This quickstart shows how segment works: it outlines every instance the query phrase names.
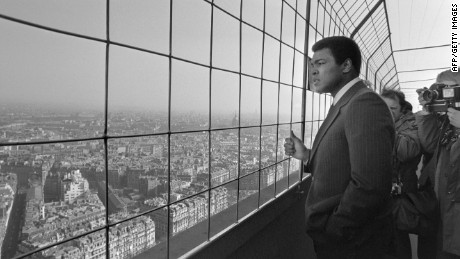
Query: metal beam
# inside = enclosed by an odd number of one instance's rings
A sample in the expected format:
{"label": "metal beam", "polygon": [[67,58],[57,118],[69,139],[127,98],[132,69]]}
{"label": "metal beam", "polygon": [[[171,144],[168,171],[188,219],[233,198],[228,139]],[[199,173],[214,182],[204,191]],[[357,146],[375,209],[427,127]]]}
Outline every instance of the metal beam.
{"label": "metal beam", "polygon": [[443,68],[436,68],[424,69],[414,70],[400,71],[397,73],[402,73],[417,72],[425,71],[436,70],[443,70],[450,69],[450,67],[445,67]]}
{"label": "metal beam", "polygon": [[301,110],[301,117],[302,121],[301,126],[301,140],[304,141],[305,139],[305,123],[306,103],[306,94],[308,83],[308,77],[309,71],[308,66],[309,60],[308,62],[309,44],[308,46],[309,40],[310,16],[311,0],[307,0],[307,9],[308,11],[306,17],[305,39],[304,44],[304,72],[303,76],[302,97],[302,102],[303,106]]}
{"label": "metal beam", "polygon": [[417,80],[403,81],[398,83],[409,83],[416,82],[429,81],[436,80],[436,78],[431,78],[429,79]]}
{"label": "metal beam", "polygon": [[419,50],[432,48],[443,47],[451,46],[450,44],[446,44],[444,45],[430,46],[415,48],[402,49],[398,50],[394,50],[393,52],[402,52],[406,51]]}
{"label": "metal beam", "polygon": [[385,0],[381,0],[374,5],[374,6],[369,12],[363,19],[356,27],[352,33],[351,32],[350,38],[352,38],[353,39],[356,34],[359,30],[367,21],[373,14],[377,9],[384,1]]}

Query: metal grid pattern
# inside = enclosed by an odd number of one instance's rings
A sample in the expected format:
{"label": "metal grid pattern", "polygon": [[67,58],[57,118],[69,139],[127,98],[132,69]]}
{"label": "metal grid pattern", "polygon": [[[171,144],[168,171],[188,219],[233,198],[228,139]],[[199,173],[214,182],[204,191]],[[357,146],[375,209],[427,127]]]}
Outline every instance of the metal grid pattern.
{"label": "metal grid pattern", "polygon": [[[169,1],[169,24],[168,49],[153,49],[117,40],[112,38],[110,1],[106,1],[106,37],[102,39],[31,22],[4,14],[0,15],[3,20],[58,34],[64,37],[73,37],[88,41],[105,44],[105,100],[103,132],[94,137],[80,137],[63,140],[17,141],[10,139],[8,143],[0,143],[0,147],[13,148],[57,144],[99,142],[103,147],[103,185],[106,207],[104,225],[40,247],[33,247],[16,258],[34,257],[52,250],[57,245],[60,251],[71,242],[83,238],[100,236],[105,244],[102,248],[107,258],[118,258],[111,246],[112,233],[125,223],[129,223],[146,216],[154,219],[157,231],[163,228],[166,233],[162,235],[156,234],[156,245],[144,253],[166,258],[175,258],[211,240],[223,230],[236,224],[259,209],[291,187],[300,182],[299,164],[282,155],[283,140],[292,128],[299,137],[305,124],[302,101],[305,94],[304,68],[305,60],[305,39],[307,12],[307,1],[237,1],[231,2],[217,1],[193,1],[195,5],[204,10],[209,23],[207,39],[209,46],[207,60],[189,55],[195,47],[192,43],[188,51],[183,52],[176,47],[177,25],[180,1]],[[113,88],[111,79],[113,55],[115,49],[125,49],[147,56],[167,58],[168,84],[167,130],[156,132],[151,130],[135,131],[120,134],[111,129],[111,95]],[[111,151],[124,141],[141,142],[159,140],[167,142],[167,203],[148,210],[142,210],[117,220],[111,219],[109,199],[113,187],[110,183],[113,176],[108,171],[114,166],[108,161],[115,161]],[[180,68],[205,72],[204,81],[209,83],[203,88],[205,95],[200,97],[208,103],[207,126],[195,128],[174,127],[175,83]],[[207,165],[207,186],[183,198],[172,198],[172,188],[173,176],[172,154],[180,145],[181,139],[202,139]],[[218,74],[237,78],[237,125],[221,126],[216,122],[213,113]],[[195,237],[192,228],[177,235],[173,234],[172,208],[194,200],[192,198],[205,198],[207,205],[203,223],[191,227],[205,232],[205,236]],[[213,169],[212,157],[216,157],[221,134],[232,136],[237,140],[237,175],[217,184],[212,183]],[[236,26],[237,62],[230,65],[219,59],[221,43],[218,38],[230,28],[216,22],[217,18]],[[246,123],[241,120],[244,101],[248,97],[243,95],[246,80],[258,82],[260,96],[251,96],[260,106],[259,118],[256,122]],[[241,167],[241,150],[244,145],[242,138],[248,136],[248,132],[255,133],[258,138],[258,157],[255,169],[244,172]],[[237,190],[236,202],[224,213],[212,215],[214,191],[223,187]],[[252,35],[261,35],[262,39],[255,51],[260,51],[259,71],[247,69],[244,53],[246,47],[245,38]],[[251,196],[252,203],[240,200],[242,184],[256,184],[255,194]],[[262,9],[262,23],[254,22],[246,11],[250,10],[252,4]],[[322,108],[311,112],[324,119],[325,102],[315,98],[316,106]],[[274,157],[265,162],[261,162],[268,144]],[[275,101],[275,116],[265,112]],[[226,225],[215,225],[223,219]],[[267,22],[275,19],[275,23]]]}
{"label": "metal grid pattern", "polygon": [[[113,258],[110,232],[125,223],[133,222],[145,216],[155,219],[157,230],[164,228],[165,235],[157,235],[157,245],[144,253],[164,258],[174,258],[192,253],[196,247],[207,243],[256,211],[302,180],[299,162],[286,157],[282,153],[283,138],[292,130],[310,146],[332,102],[331,95],[313,93],[308,86],[308,55],[313,43],[323,37],[335,35],[353,35],[362,49],[365,78],[374,83],[374,89],[378,90],[384,86],[396,87],[397,83],[384,1],[347,2],[340,0],[331,1],[327,0],[311,1],[306,0],[258,1],[243,0],[239,1],[197,0],[193,2],[194,7],[204,10],[204,17],[187,18],[200,19],[203,33],[200,42],[183,43],[178,35],[184,25],[177,17],[186,13],[187,6],[176,0],[166,1],[169,15],[168,29],[165,48],[152,48],[117,39],[113,35],[110,1],[106,0],[106,36],[101,38],[43,25],[0,13],[0,19],[37,29],[104,45],[105,80],[104,121],[103,131],[98,135],[61,140],[15,141],[0,144],[0,148],[55,144],[101,142],[103,147],[103,182],[105,186],[105,204],[108,204],[111,161],[111,150],[116,147],[117,141],[131,141],[161,140],[167,142],[167,203],[114,221],[110,219],[109,207],[105,212],[105,225],[39,248],[34,248],[22,253],[17,259],[37,255],[55,246],[63,246],[75,240],[103,233],[104,251],[106,258]],[[157,57],[164,60],[168,76],[167,85],[167,129],[156,132],[149,130],[119,134],[110,129],[111,119],[110,96],[114,89],[110,77],[113,51],[118,49],[129,50],[141,55]],[[183,198],[172,198],[173,166],[172,155],[181,145],[180,140],[199,136],[207,165],[207,186]],[[199,100],[190,100],[192,105],[197,102],[205,102],[207,107],[207,125],[193,128],[178,126],[175,113],[178,75],[183,69],[198,72],[206,84],[199,89],[204,93]],[[206,199],[205,221],[192,227],[207,234],[196,237],[192,229],[173,235],[171,218],[172,208],[191,201],[196,197]],[[224,134],[237,143],[237,174],[223,182],[213,184],[213,159],[219,152],[219,137]],[[234,78],[235,82],[237,125],[223,126],[216,122],[215,105],[221,78]],[[215,191],[223,187],[236,190],[236,199],[227,213],[212,214],[212,201],[215,197]],[[242,169],[242,150],[248,145],[242,140],[254,133],[257,139],[257,163],[254,169]],[[245,122],[245,106],[251,102],[256,103],[259,109],[257,122]],[[241,190],[248,184],[258,186],[250,202],[241,196]],[[269,146],[274,157],[262,163],[263,153]],[[257,95],[248,97],[246,93],[249,85],[258,87]],[[232,47],[227,49],[221,38],[231,40]],[[222,56],[223,49],[231,52],[232,57]],[[190,48],[180,49],[180,44],[187,44]],[[193,52],[207,53],[196,57]],[[225,220],[226,225],[215,224]],[[275,111],[275,115],[269,113],[270,108]],[[256,42],[256,47],[248,40]]]}

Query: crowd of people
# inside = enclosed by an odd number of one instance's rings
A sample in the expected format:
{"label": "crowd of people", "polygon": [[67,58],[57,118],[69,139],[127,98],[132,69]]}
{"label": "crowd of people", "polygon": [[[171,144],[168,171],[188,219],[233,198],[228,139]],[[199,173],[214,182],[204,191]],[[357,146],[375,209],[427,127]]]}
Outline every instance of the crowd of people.
{"label": "crowd of people", "polygon": [[[352,39],[341,36],[323,38],[314,44],[309,75],[312,88],[318,93],[330,93],[333,98],[333,103],[315,138],[312,148],[308,149],[293,133],[284,142],[285,153],[304,162],[304,170],[312,174],[312,182],[308,192],[305,209],[306,232],[312,239],[317,258],[413,258],[409,233],[398,228],[392,210],[394,199],[392,193],[405,194],[414,193],[427,186],[435,191],[438,203],[437,216],[433,224],[435,230],[432,234],[418,236],[417,254],[419,258],[460,258],[460,139],[460,102],[447,105],[445,111],[434,111],[431,104],[424,95],[424,91],[418,91],[420,104],[423,109],[415,113],[402,92],[394,89],[384,89],[379,95],[359,78],[361,63],[361,53],[359,47]],[[439,74],[435,83],[450,87],[457,87],[460,83],[460,74],[448,70]]]}

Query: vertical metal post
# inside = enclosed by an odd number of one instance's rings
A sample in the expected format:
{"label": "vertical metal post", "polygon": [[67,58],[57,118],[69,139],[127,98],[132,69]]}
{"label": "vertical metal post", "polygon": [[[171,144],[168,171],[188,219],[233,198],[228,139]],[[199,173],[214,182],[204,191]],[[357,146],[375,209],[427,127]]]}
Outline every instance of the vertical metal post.
{"label": "vertical metal post", "polygon": [[213,42],[214,32],[214,9],[215,9],[213,1],[211,1],[211,15],[210,38],[210,56],[209,79],[209,98],[208,109],[209,107],[208,119],[209,123],[208,124],[208,151],[207,149],[208,155],[208,189],[207,191],[208,195],[207,200],[208,204],[207,213],[207,240],[210,240],[211,236],[211,209],[212,187],[212,177],[211,170],[212,166],[211,161],[211,153],[212,141],[211,137],[212,121],[212,83],[213,61],[213,46],[214,40]]}
{"label": "vertical metal post", "polygon": [[[301,139],[303,143],[305,140],[305,132],[306,126],[305,128],[306,98],[306,94],[308,83],[308,79],[309,79],[308,75],[309,71],[308,66],[309,59],[308,55],[309,51],[309,35],[311,6],[311,0],[307,0],[306,28],[305,31],[304,54],[304,72],[303,76],[302,95],[301,121]],[[302,181],[302,177],[304,169],[302,163],[299,169],[300,170],[299,175],[299,181]]]}
{"label": "vertical metal post", "polygon": [[106,209],[105,218],[105,225],[106,227],[105,231],[106,245],[106,257],[110,259],[110,245],[109,240],[110,242],[109,214],[108,216],[109,210],[109,199],[108,197],[109,193],[108,176],[109,178],[108,171],[108,129],[107,131],[108,125],[108,107],[109,75],[110,40],[110,1],[108,0],[106,2],[106,36],[107,44],[106,42],[105,65],[105,113],[104,120],[105,118],[104,133],[104,140],[105,174],[106,179],[105,194]]}
{"label": "vertical metal post", "polygon": [[169,259],[170,257],[170,249],[171,249],[169,237],[173,235],[170,231],[172,228],[172,224],[170,219],[171,209],[170,205],[171,201],[171,115],[172,107],[171,103],[172,99],[172,37],[173,29],[172,31],[173,25],[173,0],[168,1],[170,5],[169,16],[170,14],[169,21],[169,47],[168,64],[169,68],[168,87],[168,148],[168,165],[167,172],[168,170],[167,180],[168,182],[166,216],[165,214],[166,222],[166,228],[167,226],[166,233],[166,258]]}
{"label": "vertical metal post", "polygon": [[309,45],[308,47],[309,39],[310,17],[311,9],[310,11],[311,5],[311,0],[307,0],[306,28],[305,31],[304,53],[304,72],[303,76],[302,97],[301,122],[301,138],[303,142],[305,139],[305,118],[306,96],[306,92],[308,84],[308,75],[309,71],[308,67],[308,63]]}

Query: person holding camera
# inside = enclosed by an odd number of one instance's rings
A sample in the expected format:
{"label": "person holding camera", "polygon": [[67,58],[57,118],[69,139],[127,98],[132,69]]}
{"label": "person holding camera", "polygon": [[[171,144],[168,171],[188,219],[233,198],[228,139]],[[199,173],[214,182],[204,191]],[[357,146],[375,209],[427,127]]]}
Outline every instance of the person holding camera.
{"label": "person holding camera", "polygon": [[[391,110],[395,122],[396,138],[393,153],[393,191],[396,195],[400,195],[404,193],[412,193],[417,191],[417,184],[418,180],[416,172],[421,158],[421,148],[418,136],[416,123],[414,114],[412,112],[412,105],[405,100],[405,95],[400,91],[389,89],[382,90],[381,96]],[[408,233],[395,229],[394,234],[393,246],[394,252],[398,258],[412,258],[411,245]]]}
{"label": "person holding camera", "polygon": [[[436,239],[432,237],[419,237],[418,253],[420,258],[460,258],[460,140],[458,140],[460,133],[460,112],[457,104],[460,100],[458,94],[460,79],[460,74],[447,70],[442,72],[437,76],[436,83],[428,90],[422,89],[422,91],[418,90],[419,96],[419,101],[424,109],[416,114],[416,120],[418,127],[418,132],[422,147],[425,153],[432,154],[430,163],[434,171],[434,187],[439,203],[440,220],[438,234]],[[436,248],[434,253],[430,253],[429,248],[434,246],[433,242],[436,243]],[[423,173],[430,174],[425,166]]]}

